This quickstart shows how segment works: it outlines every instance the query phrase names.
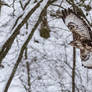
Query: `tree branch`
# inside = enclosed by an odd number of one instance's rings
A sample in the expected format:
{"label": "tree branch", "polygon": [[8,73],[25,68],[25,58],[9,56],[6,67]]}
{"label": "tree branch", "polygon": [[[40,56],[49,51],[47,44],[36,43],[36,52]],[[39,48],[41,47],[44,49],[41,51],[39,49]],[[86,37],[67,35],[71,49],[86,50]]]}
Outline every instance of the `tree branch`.
{"label": "tree branch", "polygon": [[29,35],[27,39],[22,47],[18,58],[15,64],[9,79],[7,83],[6,84],[4,91],[5,92],[7,92],[11,83],[16,72],[19,64],[20,63],[23,56],[24,51],[28,44],[30,40],[31,40],[34,33],[38,26],[41,21],[41,17],[45,9],[48,8],[49,5],[54,2],[58,0],[51,0],[53,1],[49,0],[48,1],[46,5],[42,11],[39,17],[37,22]]}
{"label": "tree branch", "polygon": [[1,51],[0,52],[0,63],[1,65],[2,61],[7,54],[11,47],[16,37],[19,33],[19,32],[22,27],[27,21],[34,12],[40,5],[40,3],[44,0],[42,0],[38,3],[37,4],[34,8],[30,10],[28,14],[27,14],[23,20],[17,27],[14,31],[13,33],[9,38],[4,44]]}
{"label": "tree branch", "polygon": [[[75,77],[76,71],[75,73],[76,61],[76,49],[77,48],[73,47],[73,62],[72,75],[72,92],[75,92]],[[73,33],[73,40],[75,40],[74,35]]]}

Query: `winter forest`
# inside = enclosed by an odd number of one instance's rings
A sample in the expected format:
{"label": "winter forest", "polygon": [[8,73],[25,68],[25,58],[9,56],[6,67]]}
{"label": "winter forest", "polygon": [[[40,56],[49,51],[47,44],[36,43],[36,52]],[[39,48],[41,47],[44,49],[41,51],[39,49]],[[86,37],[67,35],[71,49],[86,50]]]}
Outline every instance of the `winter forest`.
{"label": "winter forest", "polygon": [[83,66],[80,58],[80,54],[79,49],[76,48],[69,45],[69,42],[72,41],[73,37],[72,33],[70,31],[64,23],[62,19],[55,16],[52,16],[53,14],[68,8],[74,9],[76,8],[79,12],[80,16],[83,16],[88,22],[91,27],[92,27],[92,0],[0,0],[0,92],[92,92],[92,69],[88,69]]}

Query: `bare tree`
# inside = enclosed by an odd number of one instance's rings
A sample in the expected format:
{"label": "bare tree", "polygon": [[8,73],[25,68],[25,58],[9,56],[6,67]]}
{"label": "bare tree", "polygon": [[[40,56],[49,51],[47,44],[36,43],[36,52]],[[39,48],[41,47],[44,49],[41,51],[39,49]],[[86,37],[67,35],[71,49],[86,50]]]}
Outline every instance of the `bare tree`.
{"label": "bare tree", "polygon": [[[3,42],[0,42],[2,44],[3,44],[0,48],[0,67],[6,68],[6,64],[12,69],[7,82],[6,83],[4,90],[4,92],[8,92],[11,85],[11,83],[14,79],[15,75],[21,75],[21,73],[18,73],[19,69],[23,74],[24,71],[20,69],[25,68],[25,74],[25,75],[20,76],[19,79],[20,80],[22,85],[25,90],[25,92],[44,92],[48,92],[52,91],[50,89],[54,87],[56,89],[53,91],[62,92],[90,92],[87,88],[86,84],[82,84],[87,80],[87,85],[91,85],[90,84],[91,77],[89,75],[85,75],[90,71],[85,69],[80,65],[80,64],[78,51],[70,46],[68,44],[72,38],[72,34],[70,34],[69,30],[64,27],[63,26],[62,18],[58,18],[58,13],[60,14],[59,10],[60,11],[64,9],[68,6],[70,6],[67,8],[70,8],[76,11],[78,11],[79,15],[84,17],[85,19],[89,24],[91,27],[91,17],[90,15],[90,20],[87,19],[87,15],[88,17],[90,10],[91,12],[91,8],[90,4],[85,4],[85,0],[80,0],[80,4],[78,1],[74,0],[47,0],[45,3],[45,0],[16,0],[12,0],[12,4],[9,4],[9,7],[13,9],[12,14],[9,15],[10,19],[8,22],[0,26],[0,36],[2,35],[1,28],[4,27],[11,26],[10,30],[8,33],[9,37]],[[16,61],[14,62],[8,60],[7,58],[13,48],[14,43],[15,44],[15,40],[18,47],[18,51],[15,50],[11,55],[13,57],[14,52],[17,52],[17,56],[12,59]],[[17,13],[16,2],[18,3],[19,7],[19,11],[21,11],[19,15]],[[12,21],[14,18],[16,22],[12,23]],[[36,34],[37,31],[40,37],[37,37],[39,36],[34,34]],[[5,64],[6,58],[8,63]],[[22,37],[26,37],[23,40]],[[13,64],[9,65],[10,62]],[[25,82],[25,79],[22,78],[27,78]],[[36,88],[40,88],[41,89],[36,89]],[[0,8],[2,8],[1,5]],[[2,32],[5,33],[5,31]],[[83,10],[84,7],[84,12]]]}

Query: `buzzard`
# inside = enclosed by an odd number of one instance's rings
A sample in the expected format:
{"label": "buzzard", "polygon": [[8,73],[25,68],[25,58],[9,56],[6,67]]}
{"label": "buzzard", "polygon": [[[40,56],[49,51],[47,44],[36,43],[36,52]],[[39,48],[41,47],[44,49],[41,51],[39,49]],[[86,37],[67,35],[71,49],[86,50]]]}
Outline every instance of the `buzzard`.
{"label": "buzzard", "polygon": [[80,49],[80,56],[83,66],[87,67],[88,68],[92,68],[92,54],[91,56],[92,52],[92,32],[90,27],[86,20],[81,16],[78,15],[76,11],[75,13],[72,9],[64,9],[66,10],[62,10],[61,15],[59,13],[59,15],[63,20],[66,25],[72,33],[74,38],[74,40],[70,42],[71,47],[72,46]]}

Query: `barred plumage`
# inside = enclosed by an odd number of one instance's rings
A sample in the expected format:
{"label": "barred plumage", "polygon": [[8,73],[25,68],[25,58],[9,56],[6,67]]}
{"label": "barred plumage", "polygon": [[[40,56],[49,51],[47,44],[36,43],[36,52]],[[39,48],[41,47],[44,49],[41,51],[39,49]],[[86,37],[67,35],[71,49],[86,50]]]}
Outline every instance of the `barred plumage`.
{"label": "barred plumage", "polygon": [[[92,64],[91,65],[90,63],[92,63],[92,60],[91,62],[90,60],[92,52],[92,33],[91,29],[89,25],[81,15],[80,17],[77,13],[77,12],[72,11],[74,10],[68,9],[64,9],[66,10],[62,10],[62,18],[64,22],[69,29],[72,33],[73,35],[74,33],[74,40],[70,42],[70,46],[71,44],[72,46],[80,49],[80,56],[82,61],[84,61],[83,64],[84,66],[88,67],[92,67]],[[87,62],[90,62],[89,64]],[[87,63],[84,63],[85,62]]]}

